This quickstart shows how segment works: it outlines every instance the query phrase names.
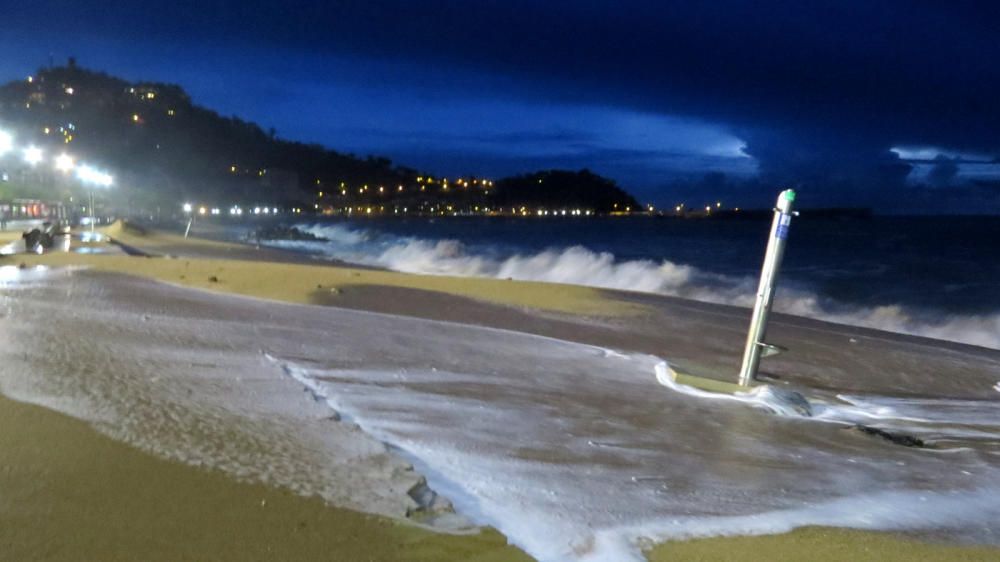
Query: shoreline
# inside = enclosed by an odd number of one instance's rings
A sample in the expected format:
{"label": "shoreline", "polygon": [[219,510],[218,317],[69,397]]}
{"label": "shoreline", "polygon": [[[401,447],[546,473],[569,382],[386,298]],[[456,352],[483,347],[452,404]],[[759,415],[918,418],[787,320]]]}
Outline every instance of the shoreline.
{"label": "shoreline", "polygon": [[[733,324],[741,327],[719,331],[723,341],[691,346],[697,339],[691,336],[706,315],[737,319],[741,311],[719,305],[685,302],[676,299],[622,295],[609,291],[539,283],[527,284],[497,280],[426,277],[317,264],[272,263],[256,260],[248,264],[241,256],[255,251],[197,241],[190,243],[195,251],[222,252],[241,257],[227,262],[208,261],[198,258],[144,258],[73,254],[10,257],[0,264],[83,265],[100,270],[141,276],[178,285],[301,304],[316,304],[452,321],[463,321],[520,331],[630,351],[658,351],[697,372],[732,371],[731,343],[742,338],[742,320]],[[796,333],[807,327],[817,330],[819,341],[812,346],[802,343],[796,351],[809,358],[780,359],[769,364],[771,375],[801,384],[843,388],[850,379],[808,369],[808,363],[821,363],[837,353],[826,348],[835,340],[859,336],[859,351],[890,344],[933,363],[926,368],[930,374],[948,360],[934,355],[943,353],[973,357],[979,363],[963,373],[981,373],[984,365],[1000,365],[1000,353],[958,344],[946,344],[845,326],[840,334],[831,334],[827,323],[782,318],[775,330],[776,338],[801,339]],[[965,559],[996,554],[996,549],[931,545],[892,533],[853,531],[817,531],[800,529],[781,536],[702,539],[660,544],[649,553],[652,560],[674,555],[686,548],[698,548],[701,556],[712,556],[713,548],[732,555],[747,546],[738,541],[762,542],[778,537],[799,549],[824,544],[835,548],[863,548],[856,553],[879,551],[881,559],[898,549],[917,548],[921,556],[946,556],[938,559]],[[846,387],[853,391],[900,390],[889,381],[876,379]],[[668,326],[685,328],[686,336],[652,334],[654,327],[664,328],[665,317],[672,317]],[[918,378],[910,381],[914,395],[931,394],[931,382]],[[948,394],[974,398],[988,397],[987,391],[954,390]],[[162,248],[182,244],[176,240],[162,238],[150,246]],[[698,317],[677,319],[673,316],[685,309],[702,313]],[[294,289],[287,289],[289,268],[298,275]],[[892,365],[892,358],[884,358],[882,364],[868,367],[873,371]],[[268,270],[279,277],[273,285],[265,276]]]}

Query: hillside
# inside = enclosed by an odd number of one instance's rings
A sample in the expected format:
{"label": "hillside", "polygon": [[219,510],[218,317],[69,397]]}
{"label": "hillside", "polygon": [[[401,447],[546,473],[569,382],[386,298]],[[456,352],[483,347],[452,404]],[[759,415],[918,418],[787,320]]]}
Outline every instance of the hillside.
{"label": "hillside", "polygon": [[[50,155],[65,153],[113,172],[116,189],[108,197],[119,210],[135,213],[150,213],[160,209],[178,210],[181,201],[214,207],[266,205],[309,212],[346,213],[452,213],[518,212],[520,207],[581,208],[610,213],[613,202],[637,209],[634,200],[611,182],[588,172],[555,174],[550,184],[523,186],[526,176],[498,182],[474,177],[447,180],[391,163],[389,159],[372,156],[361,158],[315,145],[286,140],[252,122],[225,116],[195,104],[180,85],[129,81],[80,67],[71,59],[66,66],[45,68],[28,78],[0,86],[0,126],[13,131],[22,145],[34,144]],[[80,191],[56,174],[26,173],[12,174],[17,186],[0,187],[0,199],[14,194],[68,199]],[[577,189],[563,181],[575,178]]]}

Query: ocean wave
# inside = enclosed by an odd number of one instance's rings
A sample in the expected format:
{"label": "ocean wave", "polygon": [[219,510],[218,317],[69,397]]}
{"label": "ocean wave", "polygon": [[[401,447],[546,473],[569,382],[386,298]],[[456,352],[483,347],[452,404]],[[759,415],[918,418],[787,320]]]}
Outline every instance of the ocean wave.
{"label": "ocean wave", "polygon": [[[299,224],[297,228],[323,238],[326,242],[304,241],[272,241],[267,244],[318,254],[353,263],[375,266],[408,273],[481,277],[574,284],[603,288],[661,294],[707,302],[745,307],[753,306],[757,282],[755,278],[718,274],[666,260],[619,260],[610,252],[596,252],[582,246],[548,249],[534,253],[505,252],[492,248],[471,247],[456,240],[431,240],[326,224]],[[844,324],[1000,349],[1000,314],[964,315],[940,315],[891,303],[874,307],[856,307],[824,297],[805,287],[786,282],[779,291],[774,306],[778,312]]]}

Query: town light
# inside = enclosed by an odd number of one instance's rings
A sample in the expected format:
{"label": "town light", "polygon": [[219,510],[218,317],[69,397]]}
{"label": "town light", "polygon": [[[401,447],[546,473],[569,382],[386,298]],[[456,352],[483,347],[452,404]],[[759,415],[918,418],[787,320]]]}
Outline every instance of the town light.
{"label": "town light", "polygon": [[112,176],[97,170],[87,165],[82,165],[76,168],[76,174],[79,179],[85,183],[103,187],[110,187],[113,182]]}
{"label": "town light", "polygon": [[57,157],[55,161],[55,165],[56,169],[60,171],[65,173],[71,171],[75,166],[73,158],[68,155],[64,153]]}
{"label": "town light", "polygon": [[24,150],[24,159],[29,165],[34,166],[41,162],[43,158],[43,151],[39,148],[34,146],[30,146]]}
{"label": "town light", "polygon": [[4,131],[0,131],[0,156],[13,149],[13,137],[8,133]]}

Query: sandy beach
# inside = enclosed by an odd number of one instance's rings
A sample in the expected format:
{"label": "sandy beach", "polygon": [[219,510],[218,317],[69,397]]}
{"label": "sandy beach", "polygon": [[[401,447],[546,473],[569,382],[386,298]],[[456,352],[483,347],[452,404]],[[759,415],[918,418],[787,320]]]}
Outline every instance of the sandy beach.
{"label": "sandy beach", "polygon": [[[115,241],[148,256],[129,255],[113,244],[85,253],[64,252],[0,257],[8,329],[2,344],[6,467],[3,523],[5,548],[15,559],[446,559],[491,560],[587,558],[642,551],[650,560],[762,558],[984,560],[1000,557],[989,544],[993,470],[997,470],[996,426],[972,420],[995,413],[1000,351],[780,315],[772,323],[771,339],[791,352],[765,361],[763,378],[777,388],[803,389],[830,409],[830,421],[806,430],[754,409],[716,409],[655,384],[653,367],[661,358],[690,374],[717,379],[736,372],[749,311],[667,297],[554,284],[405,274],[324,263],[269,249],[114,226],[106,231]],[[899,510],[857,518],[846,511],[873,509],[871,504],[826,509],[829,497],[879,498],[905,512],[913,489],[940,499],[958,528],[929,513],[894,524]],[[844,432],[862,416],[878,411],[882,425],[926,441],[933,451],[901,447],[874,436]],[[567,534],[565,544],[514,525],[516,518]],[[557,523],[543,516],[568,500],[576,511]],[[720,534],[723,514],[740,537],[685,539]],[[965,518],[958,508],[979,493],[985,503]],[[776,443],[774,452],[748,452],[743,443]],[[692,436],[663,446],[663,428]],[[549,476],[569,469],[583,471],[576,483]],[[635,487],[603,491],[600,482],[635,483]],[[492,465],[467,454],[479,450],[489,459],[515,459]],[[668,483],[650,472],[672,463]],[[520,486],[544,482],[550,497]],[[854,459],[856,466],[839,466],[825,455]],[[670,508],[652,520],[668,490]],[[790,450],[821,455],[786,459]],[[753,518],[763,508],[782,517]],[[663,526],[668,511],[681,523]],[[587,526],[602,532],[574,536]],[[956,481],[937,486],[944,473]],[[616,541],[642,538],[621,548]],[[511,478],[509,489],[494,480]]]}

